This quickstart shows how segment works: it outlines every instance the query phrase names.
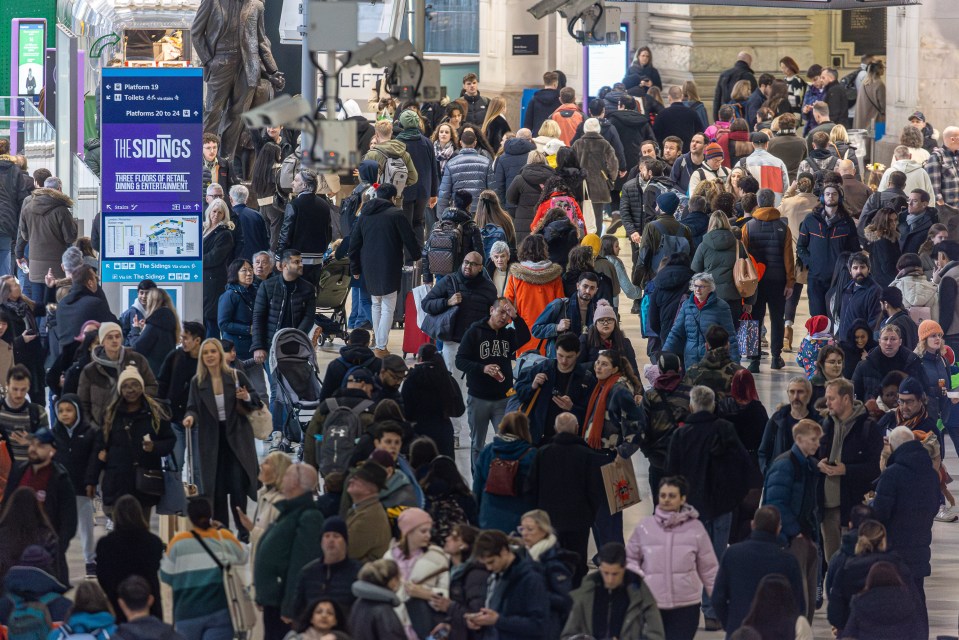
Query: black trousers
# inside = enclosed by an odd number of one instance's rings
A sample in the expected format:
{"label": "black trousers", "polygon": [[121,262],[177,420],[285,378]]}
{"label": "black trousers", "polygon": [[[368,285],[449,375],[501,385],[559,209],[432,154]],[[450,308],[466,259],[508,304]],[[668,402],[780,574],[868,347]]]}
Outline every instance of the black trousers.
{"label": "black trousers", "polygon": [[579,557],[573,579],[573,589],[578,588],[583,578],[587,572],[587,561],[588,545],[590,530],[588,524],[584,527],[576,530],[556,531],[557,539],[560,547],[577,553]]}
{"label": "black trousers", "polygon": [[810,275],[807,284],[807,291],[809,311],[810,316],[820,315],[831,316],[827,311],[828,307],[826,300],[826,295],[830,286],[830,279],[815,279]]}
{"label": "black trousers", "polygon": [[247,505],[247,478],[242,466],[230,447],[225,436],[225,423],[221,422],[218,426],[221,434],[218,445],[217,462],[213,500],[213,510],[214,518],[227,527],[231,514],[237,530],[241,535],[246,532],[236,515],[237,508],[245,512]]}
{"label": "black trousers", "polygon": [[291,631],[290,626],[281,620],[280,609],[276,607],[264,605],[262,609],[264,629],[264,640],[282,640]]}
{"label": "black trousers", "polygon": [[804,286],[802,283],[795,283],[793,287],[793,293],[791,297],[786,300],[785,311],[785,319],[790,322],[794,322],[795,320],[798,305]]}
{"label": "black trousers", "polygon": [[700,605],[691,605],[672,609],[660,609],[660,614],[662,618],[666,640],[693,640],[698,629],[700,617]]}
{"label": "black trousers", "polygon": [[428,198],[408,201],[403,201],[403,210],[414,231],[414,235],[420,247],[422,247],[425,241],[425,227],[424,223],[425,217],[425,213],[428,203]]}
{"label": "black trousers", "polygon": [[[780,356],[783,344],[785,307],[786,300],[784,296],[785,282],[777,280],[768,280],[764,278],[759,284],[752,313],[753,319],[758,320],[759,326],[763,326],[765,316],[768,307],[771,331],[769,342],[771,355],[773,359]],[[747,355],[759,360],[760,354],[742,354]]]}

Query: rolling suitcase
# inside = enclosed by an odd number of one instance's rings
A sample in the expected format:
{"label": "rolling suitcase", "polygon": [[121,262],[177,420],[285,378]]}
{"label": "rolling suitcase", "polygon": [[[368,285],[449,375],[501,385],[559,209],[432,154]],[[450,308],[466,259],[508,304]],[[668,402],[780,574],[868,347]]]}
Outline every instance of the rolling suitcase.
{"label": "rolling suitcase", "polygon": [[430,337],[421,330],[416,324],[417,311],[415,299],[411,291],[406,294],[405,302],[403,306],[405,311],[406,316],[409,320],[404,323],[403,330],[403,341],[402,345],[403,357],[406,358],[408,354],[415,356],[422,345],[431,342]]}
{"label": "rolling suitcase", "polygon": [[[406,306],[405,302],[412,289],[420,284],[421,276],[418,261],[414,266],[403,266],[400,289],[397,295],[397,299],[396,306],[394,310],[393,328],[402,328],[405,326],[406,310]],[[415,318],[415,314],[411,317]]]}

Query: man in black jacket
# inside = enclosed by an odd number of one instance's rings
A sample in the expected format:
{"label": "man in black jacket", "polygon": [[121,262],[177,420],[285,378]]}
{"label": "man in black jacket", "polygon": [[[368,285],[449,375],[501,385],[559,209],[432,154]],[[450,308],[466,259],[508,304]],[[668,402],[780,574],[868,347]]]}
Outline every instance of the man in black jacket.
{"label": "man in black jacket", "polygon": [[873,192],[867,199],[862,208],[857,224],[857,230],[860,242],[864,241],[865,227],[870,224],[878,211],[883,208],[890,208],[897,212],[907,205],[908,196],[904,190],[908,179],[905,173],[900,171],[892,171],[889,175],[888,188],[882,191]]}
{"label": "man in black jacket", "polygon": [[320,399],[325,400],[331,397],[342,385],[343,380],[349,370],[354,367],[363,367],[369,369],[374,375],[379,374],[383,361],[377,357],[370,348],[370,332],[364,329],[353,329],[349,334],[346,345],[340,349],[338,357],[331,361],[328,365],[323,379]]}
{"label": "man in black jacket", "polygon": [[[555,418],[555,435],[546,445],[539,448],[534,458],[527,480],[527,497],[537,508],[545,510],[549,515],[560,546],[580,555],[572,586],[577,587],[586,573],[587,550],[590,531],[590,523],[594,521],[597,507],[600,501],[606,499],[598,468],[606,463],[606,457],[591,449],[579,433],[579,421],[573,413],[563,412]],[[547,403],[556,399],[547,395]]]}
{"label": "man in black jacket", "polygon": [[322,557],[305,565],[299,575],[295,588],[293,606],[294,611],[305,611],[306,607],[319,599],[327,599],[340,605],[347,615],[355,599],[351,590],[352,584],[356,579],[361,564],[347,556],[348,544],[348,532],[346,522],[338,516],[333,516],[324,522],[322,537],[320,541],[323,552]]}
{"label": "man in black jacket", "polygon": [[69,572],[66,561],[66,551],[77,529],[77,508],[76,495],[68,470],[54,460],[57,446],[57,439],[49,429],[44,427],[31,434],[27,462],[17,464],[11,469],[4,495],[5,504],[12,493],[21,486],[30,488],[44,496],[41,503],[58,539],[57,573],[62,581],[68,580]]}
{"label": "man in black jacket", "polygon": [[[262,283],[258,289],[253,314],[251,346],[256,364],[264,364],[276,332],[284,328],[296,328],[308,335],[314,323],[316,290],[314,286],[303,278],[303,258],[297,249],[286,249],[280,257],[281,277],[270,278]],[[268,370],[271,387],[271,412],[273,416],[274,432],[282,431],[285,420],[285,408],[279,400],[277,376]]]}
{"label": "man in black jacket", "polygon": [[7,274],[11,273],[11,264],[10,260],[13,244],[18,234],[18,223],[23,203],[32,190],[32,181],[22,173],[18,164],[13,157],[6,154],[0,156],[0,273]]}
{"label": "man in black jacket", "polygon": [[752,57],[748,52],[742,51],[737,55],[737,61],[733,67],[722,72],[718,78],[712,107],[713,111],[713,120],[719,120],[719,110],[721,106],[730,102],[733,87],[739,80],[747,80],[750,84],[751,91],[756,89],[757,85],[755,76],[751,68]]}
{"label": "man in black jacket", "polygon": [[242,228],[242,243],[234,247],[234,257],[242,258],[252,263],[253,255],[261,251],[270,251],[270,237],[266,222],[261,213],[246,206],[250,191],[244,185],[236,185],[228,191],[236,225]]}
{"label": "man in black jacket", "polygon": [[542,75],[544,88],[537,91],[527,105],[524,116],[523,127],[537,133],[540,127],[545,120],[550,118],[553,112],[560,106],[559,91],[558,87],[559,77],[557,71],[548,71]]}
{"label": "man in black jacket", "polygon": [[918,343],[918,327],[904,307],[902,291],[898,287],[888,286],[881,291],[880,302],[883,314],[883,319],[880,325],[880,330],[888,325],[895,325],[899,327],[902,334],[903,346],[909,351],[913,351]]}
{"label": "man in black jacket", "polygon": [[622,144],[626,163],[620,167],[627,170],[636,166],[641,158],[641,146],[644,141],[656,139],[648,116],[643,114],[636,110],[636,99],[627,94],[623,94],[619,99],[616,111],[606,111],[606,118],[616,130]]}
{"label": "man in black jacket", "polygon": [[689,145],[689,152],[683,155],[673,163],[670,178],[677,188],[685,193],[688,192],[691,175],[701,168],[705,160],[704,150],[706,143],[705,133],[697,133],[690,138]]}
{"label": "man in black jacket", "polygon": [[100,288],[96,271],[88,265],[82,265],[72,272],[72,285],[70,291],[57,305],[56,316],[56,331],[61,349],[73,341],[84,323],[89,320],[95,320],[101,322],[117,322],[116,316],[112,312],[103,292]]}
{"label": "man in black jacket", "polygon": [[[450,332],[447,337],[442,337],[443,346],[442,355],[447,368],[461,389],[463,396],[467,394],[463,373],[456,365],[457,353],[464,335],[473,324],[486,318],[497,297],[495,287],[483,270],[482,255],[474,251],[466,255],[459,270],[440,280],[423,299],[421,305],[427,315],[438,316],[447,313],[450,308],[457,308]],[[458,441],[461,432],[467,421],[465,416],[452,417],[455,440]]]}
{"label": "man in black jacket", "polygon": [[826,84],[823,88],[824,95],[823,100],[829,107],[829,120],[838,125],[849,126],[849,105],[845,87],[839,84],[838,79],[838,72],[833,68],[825,68],[822,72],[826,80]]}
{"label": "man in black jacket", "polygon": [[700,121],[695,111],[685,105],[683,101],[683,92],[681,86],[674,85],[669,88],[667,93],[669,105],[664,111],[659,114],[653,126],[653,130],[657,139],[663,142],[669,136],[675,136],[682,140],[682,148],[688,148],[693,135],[701,131]]}
{"label": "man in black jacket", "polygon": [[288,249],[296,250],[310,262],[310,266],[303,268],[303,278],[315,286],[322,268],[320,259],[328,247],[332,236],[330,201],[316,193],[319,183],[319,177],[313,169],[302,168],[293,179],[291,200],[287,205],[279,236],[276,254],[277,260]]}
{"label": "man in black jacket", "polygon": [[932,225],[939,222],[937,210],[929,205],[931,199],[929,193],[922,189],[914,189],[907,195],[906,209],[900,212],[898,229],[901,253],[919,253],[921,247],[926,240]]}
{"label": "man in black jacket", "polygon": [[419,114],[407,108],[398,118],[403,130],[396,137],[405,147],[415,168],[418,179],[403,190],[403,210],[413,229],[418,244],[422,245],[425,239],[425,221],[424,217],[427,206],[435,207],[437,200],[439,181],[438,167],[432,142],[421,133]]}
{"label": "man in black jacket", "polygon": [[547,626],[549,615],[549,593],[542,572],[535,567],[531,558],[519,556],[512,551],[507,535],[499,531],[484,531],[477,537],[474,547],[474,556],[491,573],[485,606],[466,620],[467,627],[476,632],[490,626],[498,632],[494,635],[504,640],[543,637],[542,630]]}
{"label": "man in black jacket", "polygon": [[535,150],[536,146],[532,141],[532,133],[530,129],[522,128],[516,132],[516,137],[505,141],[503,154],[498,157],[492,168],[489,186],[498,196],[501,204],[511,216],[515,217],[516,205],[508,203],[506,199],[506,192],[515,178],[527,164],[528,152]]}
{"label": "man in black jacket", "polygon": [[466,74],[463,78],[462,90],[460,96],[468,103],[468,111],[464,117],[464,123],[471,123],[477,126],[482,126],[485,119],[486,113],[489,103],[489,99],[480,95],[478,84],[478,76],[471,72]]}
{"label": "man in black jacket", "polygon": [[[456,367],[466,375],[467,390],[467,409],[471,435],[471,460],[473,464],[486,443],[487,432],[490,422],[496,427],[506,414],[507,394],[513,386],[512,362],[516,359],[516,350],[530,340],[529,328],[508,299],[499,297],[489,309],[489,316],[472,324],[463,335],[455,360]],[[513,328],[506,328],[511,323],[515,324]]]}

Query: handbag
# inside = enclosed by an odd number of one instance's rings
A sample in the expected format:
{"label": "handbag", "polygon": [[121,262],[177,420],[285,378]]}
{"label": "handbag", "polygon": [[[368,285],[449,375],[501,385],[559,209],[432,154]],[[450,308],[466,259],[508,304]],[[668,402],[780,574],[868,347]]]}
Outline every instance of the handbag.
{"label": "handbag", "polygon": [[[461,304],[449,306],[439,314],[425,314],[423,319],[420,325],[420,329],[427,335],[436,340],[450,341],[452,337],[456,318]],[[453,294],[457,293],[456,288],[455,281],[453,281]]]}
{"label": "handbag", "polygon": [[808,284],[808,278],[809,270],[797,257],[794,271],[795,273],[795,280],[796,284],[800,284],[804,285]]}
{"label": "handbag", "polygon": [[422,330],[423,322],[427,314],[422,307],[422,302],[431,289],[429,285],[424,284],[413,288],[412,291],[413,296],[416,306],[417,316],[416,325]]}
{"label": "handbag", "polygon": [[134,441],[131,434],[130,424],[126,424],[124,428],[134,452],[135,482],[135,489],[142,494],[156,496],[161,496],[165,493],[166,483],[162,469],[150,469],[143,467],[140,463],[140,450]]}
{"label": "handbag", "polygon": [[531,448],[518,459],[508,460],[497,457],[491,461],[485,486],[484,491],[491,495],[510,497],[517,497],[516,482],[521,460],[536,450]]}
{"label": "handbag", "polygon": [[[255,439],[264,440],[269,438],[273,431],[273,418],[265,404],[261,401],[258,407],[251,409],[246,406],[241,400],[237,400],[236,405],[238,412],[245,417],[250,426]],[[239,387],[236,370],[233,370],[233,375],[235,387]]]}
{"label": "handbag", "polygon": [[165,467],[163,471],[164,485],[165,490],[158,503],[156,509],[158,515],[185,515],[187,504],[187,486],[182,481],[180,473],[172,456],[167,456],[165,460]]}
{"label": "handbag", "polygon": [[[584,199],[582,203],[581,210],[583,218],[587,225],[591,221],[595,220],[593,204],[589,196],[588,187],[586,182],[584,179],[583,185],[584,195]],[[594,233],[598,233],[598,231],[594,231]]]}
{"label": "handbag", "polygon": [[[234,637],[246,637],[247,633],[254,628],[257,619],[255,606],[249,591],[242,578],[242,572],[228,563],[223,563],[219,559],[195,531],[190,531],[193,536],[213,560],[222,575],[222,580],[234,633]],[[217,539],[221,540],[218,532]]]}
{"label": "handbag", "polygon": [[616,514],[633,505],[638,504],[641,500],[638,484],[632,462],[629,458],[624,458],[617,454],[615,459],[611,463],[604,465],[600,468],[607,499],[610,514]]}
{"label": "handbag", "polygon": [[742,257],[740,250],[742,246],[741,242],[736,242],[736,258],[733,269],[733,277],[736,288],[742,298],[748,298],[754,295],[758,287],[759,279],[759,274],[754,264],[747,253],[746,257]]}
{"label": "handbag", "polygon": [[737,331],[737,337],[739,352],[743,357],[758,356],[760,353],[760,332],[759,321],[752,318],[751,314],[747,313],[743,313],[741,317],[739,327]]}

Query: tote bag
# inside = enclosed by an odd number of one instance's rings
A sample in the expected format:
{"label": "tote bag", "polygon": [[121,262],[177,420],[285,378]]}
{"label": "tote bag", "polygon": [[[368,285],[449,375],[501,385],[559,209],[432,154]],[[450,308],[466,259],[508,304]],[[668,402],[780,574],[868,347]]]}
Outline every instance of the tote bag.
{"label": "tote bag", "polygon": [[734,264],[733,272],[734,282],[738,292],[744,298],[748,298],[754,295],[757,289],[760,277],[756,268],[748,253],[744,257],[741,252],[742,244],[739,242],[736,243],[736,260]]}
{"label": "tote bag", "polygon": [[600,468],[607,499],[610,514],[616,514],[641,501],[638,484],[631,460],[617,455],[613,462],[605,465]]}
{"label": "tote bag", "polygon": [[741,317],[737,335],[739,353],[744,357],[756,356],[760,355],[760,332],[759,321],[752,318],[751,314],[744,313]]}

